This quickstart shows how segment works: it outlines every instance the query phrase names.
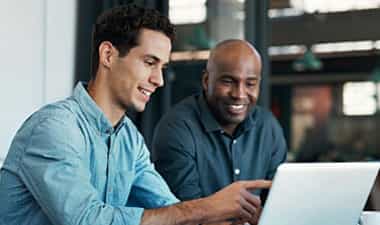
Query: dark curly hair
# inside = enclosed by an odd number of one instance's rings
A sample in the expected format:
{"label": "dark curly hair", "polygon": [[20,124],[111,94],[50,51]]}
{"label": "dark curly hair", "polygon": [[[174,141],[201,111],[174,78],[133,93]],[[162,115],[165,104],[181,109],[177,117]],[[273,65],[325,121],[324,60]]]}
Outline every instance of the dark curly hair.
{"label": "dark curly hair", "polygon": [[131,5],[125,5],[113,8],[106,11],[99,16],[93,28],[92,39],[92,48],[91,73],[93,78],[95,77],[99,64],[99,55],[98,48],[103,41],[110,41],[118,50],[121,57],[125,56],[129,51],[132,48],[138,45],[138,40],[141,29],[145,28],[161,32],[167,36],[173,42],[175,35],[175,31],[174,27],[166,16],[161,15],[159,12],[153,9],[146,9],[133,4]]}

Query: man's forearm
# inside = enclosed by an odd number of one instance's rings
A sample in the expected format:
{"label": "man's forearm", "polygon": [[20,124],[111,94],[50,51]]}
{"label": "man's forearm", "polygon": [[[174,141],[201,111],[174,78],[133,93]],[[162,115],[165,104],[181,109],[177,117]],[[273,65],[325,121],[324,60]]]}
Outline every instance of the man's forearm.
{"label": "man's forearm", "polygon": [[205,223],[212,220],[214,216],[209,212],[210,207],[207,199],[196,199],[198,200],[193,200],[179,203],[174,205],[162,208],[145,210],[143,216],[142,220],[141,225],[185,225],[200,224]]}

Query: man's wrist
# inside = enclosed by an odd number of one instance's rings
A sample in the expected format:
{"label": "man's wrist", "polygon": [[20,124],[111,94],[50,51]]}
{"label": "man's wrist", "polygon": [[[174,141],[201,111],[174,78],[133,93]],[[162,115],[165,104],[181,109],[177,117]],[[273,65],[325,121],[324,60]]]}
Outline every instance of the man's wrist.
{"label": "man's wrist", "polygon": [[192,200],[179,203],[175,205],[173,205],[178,211],[178,220],[179,224],[201,224],[209,222],[212,220],[213,216],[210,210],[209,198],[199,198],[201,199]]}
{"label": "man's wrist", "polygon": [[157,224],[174,225],[182,225],[199,224],[206,223],[212,218],[208,210],[209,200],[200,198],[200,199],[187,201],[179,203],[166,207],[155,209],[145,209],[142,218],[141,225],[148,225],[152,224],[159,225]]}

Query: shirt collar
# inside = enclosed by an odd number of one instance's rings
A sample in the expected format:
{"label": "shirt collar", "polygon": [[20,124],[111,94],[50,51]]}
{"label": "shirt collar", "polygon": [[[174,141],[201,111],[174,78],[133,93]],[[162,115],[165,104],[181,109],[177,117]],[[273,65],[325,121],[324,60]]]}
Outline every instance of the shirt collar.
{"label": "shirt collar", "polygon": [[[198,103],[200,110],[200,116],[202,123],[205,128],[207,132],[218,131],[223,131],[223,129],[215,118],[207,104],[204,94],[202,94],[198,96]],[[256,123],[256,107],[254,107],[243,122],[239,124],[236,134],[239,135],[244,132],[252,128]]]}
{"label": "shirt collar", "polygon": [[[88,93],[86,89],[87,85],[87,84],[80,82],[79,81],[75,88],[73,93],[73,97],[78,103],[80,107],[86,118],[89,122],[92,125],[99,131],[102,133],[109,133],[109,134],[114,132],[114,129],[111,123],[100,108],[99,107]],[[124,116],[119,124],[117,128],[121,127],[126,121],[126,116]]]}
{"label": "shirt collar", "polygon": [[204,96],[204,94],[202,94],[198,96],[198,103],[200,110],[200,116],[202,123],[205,128],[207,132],[217,131],[221,131],[223,130],[222,128],[216,120],[209,108]]}
{"label": "shirt collar", "polygon": [[238,130],[237,134],[240,135],[240,132],[243,133],[246,131],[250,130],[253,126],[254,127],[257,121],[256,117],[257,111],[257,106],[254,106],[248,114],[247,118],[238,126]]}

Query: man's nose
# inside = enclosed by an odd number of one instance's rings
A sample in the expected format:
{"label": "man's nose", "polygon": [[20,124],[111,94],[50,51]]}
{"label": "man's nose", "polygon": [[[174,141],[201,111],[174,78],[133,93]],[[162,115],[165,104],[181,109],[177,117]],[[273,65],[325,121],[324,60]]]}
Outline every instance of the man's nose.
{"label": "man's nose", "polygon": [[231,95],[233,98],[242,99],[240,98],[245,98],[247,96],[246,89],[245,85],[241,84],[238,84],[234,86],[232,90]]}
{"label": "man's nose", "polygon": [[153,73],[150,78],[150,82],[153,84],[157,87],[162,87],[164,84],[163,73],[162,69],[158,68],[154,70]]}

